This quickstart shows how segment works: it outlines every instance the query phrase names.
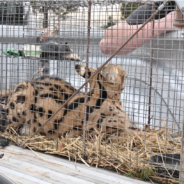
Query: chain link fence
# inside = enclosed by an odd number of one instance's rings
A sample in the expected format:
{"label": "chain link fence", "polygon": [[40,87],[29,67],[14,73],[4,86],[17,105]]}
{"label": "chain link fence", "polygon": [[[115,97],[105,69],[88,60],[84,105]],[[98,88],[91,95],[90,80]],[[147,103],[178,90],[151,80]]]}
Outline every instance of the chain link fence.
{"label": "chain link fence", "polygon": [[111,169],[127,176],[152,182],[169,183],[180,183],[184,181],[182,175],[182,157],[183,115],[184,83],[184,45],[183,16],[176,1],[118,1],[76,1],[29,1],[1,2],[0,15],[1,52],[0,71],[1,106],[0,123],[1,136],[10,140],[20,146],[42,151],[52,154],[62,155],[74,160],[80,161],[87,165]]}

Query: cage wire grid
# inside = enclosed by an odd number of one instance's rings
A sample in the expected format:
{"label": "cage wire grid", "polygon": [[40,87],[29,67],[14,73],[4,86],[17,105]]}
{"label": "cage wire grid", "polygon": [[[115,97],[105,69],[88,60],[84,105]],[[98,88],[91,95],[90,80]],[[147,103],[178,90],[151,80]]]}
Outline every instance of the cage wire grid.
{"label": "cage wire grid", "polygon": [[[183,171],[181,166],[183,162],[182,143],[183,128],[184,68],[183,60],[184,54],[184,46],[183,15],[179,14],[175,1],[169,1],[161,11],[138,32],[110,62],[83,87],[80,92],[76,92],[109,58],[122,44],[126,42],[159,7],[164,2],[150,1],[122,1],[118,0],[100,1],[76,1],[1,1],[0,14],[1,54],[0,69],[1,81],[0,128],[2,137],[7,138],[19,145],[53,154],[65,156],[75,160],[81,161],[87,165],[94,165],[115,170],[119,173],[132,177],[153,182],[170,183],[180,183],[184,181],[181,173],[179,178],[179,173]],[[74,93],[78,93],[69,102],[68,101]]]}

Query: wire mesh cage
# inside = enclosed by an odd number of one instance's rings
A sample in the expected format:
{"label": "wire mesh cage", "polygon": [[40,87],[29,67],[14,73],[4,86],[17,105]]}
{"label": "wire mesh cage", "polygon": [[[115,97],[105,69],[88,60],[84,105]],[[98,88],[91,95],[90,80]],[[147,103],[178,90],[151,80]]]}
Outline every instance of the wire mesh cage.
{"label": "wire mesh cage", "polygon": [[[182,145],[184,82],[184,40],[182,2],[179,6],[177,1],[124,1],[120,0],[106,1],[85,0],[49,1],[27,1],[1,2],[0,14],[1,18],[0,32],[1,36],[1,55],[0,68],[1,72],[0,125],[1,136],[11,140],[20,146],[65,156],[83,162],[87,165],[94,165],[115,170],[119,173],[136,178],[164,183],[179,183],[180,166],[182,165],[182,154],[181,149]],[[180,182],[184,181],[180,173]]]}

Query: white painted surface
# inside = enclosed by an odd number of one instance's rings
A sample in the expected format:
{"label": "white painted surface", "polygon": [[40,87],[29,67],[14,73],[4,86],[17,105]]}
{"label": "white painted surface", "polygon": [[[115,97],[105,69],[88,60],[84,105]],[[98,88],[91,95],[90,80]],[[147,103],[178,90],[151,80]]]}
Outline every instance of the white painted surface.
{"label": "white painted surface", "polygon": [[[1,162],[0,167],[0,172],[11,179],[19,184],[70,184],[114,184],[142,184],[147,183],[141,181],[122,176],[114,172],[92,167],[88,167],[83,164],[77,163],[55,156],[39,153],[36,154],[32,151],[15,146],[10,146],[5,149],[5,155],[0,161]],[[0,153],[4,151],[0,150]]]}

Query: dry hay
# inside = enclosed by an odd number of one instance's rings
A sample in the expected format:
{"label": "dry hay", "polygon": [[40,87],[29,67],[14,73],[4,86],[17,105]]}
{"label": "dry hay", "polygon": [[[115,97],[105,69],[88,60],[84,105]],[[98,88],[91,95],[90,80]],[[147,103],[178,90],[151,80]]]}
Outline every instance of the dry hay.
{"label": "dry hay", "polygon": [[[122,138],[115,137],[109,137],[105,142],[105,135],[99,134],[95,139],[91,139],[87,140],[83,143],[83,137],[73,138],[64,138],[56,140],[49,140],[42,136],[35,136],[32,138],[17,135],[13,128],[11,134],[6,133],[2,134],[2,136],[11,140],[18,145],[20,145],[27,139],[26,147],[32,150],[36,150],[43,151],[46,153],[60,155],[64,156],[69,158],[69,160],[73,159],[76,161],[81,161],[87,166],[93,165],[93,166],[106,168],[116,170],[118,173],[144,180],[149,180],[153,183],[154,180],[159,181],[162,183],[179,183],[179,181],[172,178],[172,174],[168,172],[169,178],[165,178],[165,180],[163,176],[160,176],[154,172],[154,166],[150,165],[149,162],[150,156],[160,153],[172,153],[170,154],[180,153],[181,147],[181,137],[174,135],[171,129],[165,127],[159,130],[153,129],[145,129],[142,131],[131,131]],[[84,157],[83,150],[85,144],[85,155]]]}

